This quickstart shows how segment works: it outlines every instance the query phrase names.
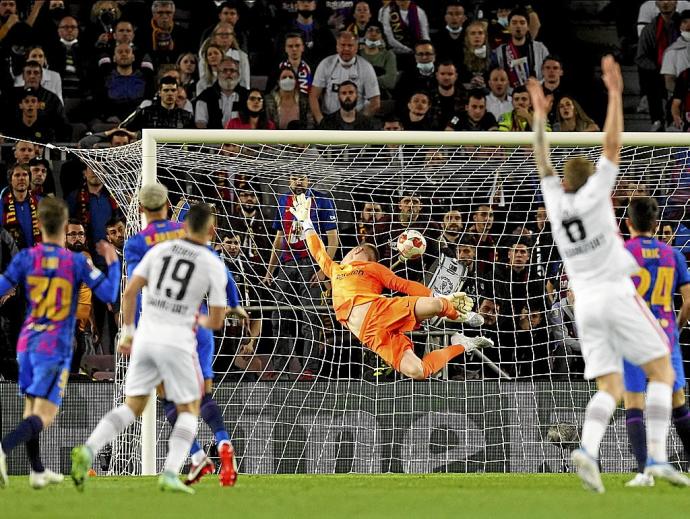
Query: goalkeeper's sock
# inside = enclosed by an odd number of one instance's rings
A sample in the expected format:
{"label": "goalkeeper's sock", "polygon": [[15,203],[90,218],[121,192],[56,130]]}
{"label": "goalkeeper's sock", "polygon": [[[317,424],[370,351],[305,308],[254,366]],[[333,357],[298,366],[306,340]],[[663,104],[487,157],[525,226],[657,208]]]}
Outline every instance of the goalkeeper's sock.
{"label": "goalkeeper's sock", "polygon": [[43,429],[43,422],[37,415],[31,415],[18,424],[15,428],[2,439],[2,448],[6,455],[10,453],[14,448],[20,444],[29,442],[33,437],[38,435]]}
{"label": "goalkeeper's sock", "polygon": [[626,428],[631,450],[637,462],[638,472],[643,473],[646,464],[647,454],[646,436],[642,410],[636,408],[626,409]]}
{"label": "goalkeeper's sock", "polygon": [[217,445],[219,446],[224,442],[229,442],[229,436],[225,428],[222,414],[217,404],[210,394],[205,394],[202,399],[200,412],[202,418],[213,432]]}
{"label": "goalkeeper's sock", "polygon": [[196,435],[197,423],[197,417],[190,413],[186,412],[181,412],[178,416],[174,427],[170,435],[168,443],[168,454],[165,461],[164,471],[175,474],[179,473],[186,458],[191,445]]}
{"label": "goalkeeper's sock", "polygon": [[135,416],[133,411],[126,405],[121,405],[104,416],[93,431],[85,445],[88,447],[93,455],[99,452],[106,444],[110,443],[129,426],[135,421]]}
{"label": "goalkeeper's sock", "polygon": [[452,345],[426,354],[422,359],[424,374],[425,378],[427,378],[439,371],[451,360],[465,351],[464,345]]}
{"label": "goalkeeper's sock", "polygon": [[581,443],[582,447],[593,459],[599,459],[599,448],[607,427],[616,408],[616,402],[614,398],[611,394],[600,390],[591,398],[585,411],[585,419],[582,430],[581,437]]}
{"label": "goalkeeper's sock", "polygon": [[655,462],[667,462],[666,444],[667,436],[670,425],[672,388],[671,385],[655,381],[648,383],[646,403],[646,430],[648,454]]}
{"label": "goalkeeper's sock", "polygon": [[26,446],[27,456],[29,460],[32,471],[37,473],[41,473],[45,471],[45,468],[42,462],[40,455],[40,443],[39,441],[40,433],[36,433],[30,440],[26,442]]}
{"label": "goalkeeper's sock", "polygon": [[455,320],[459,317],[459,313],[450,300],[445,298],[441,297],[437,299],[441,300],[442,307],[442,311],[438,314],[440,318],[441,317],[445,317],[451,320]]}
{"label": "goalkeeper's sock", "polygon": [[690,461],[690,410],[686,404],[683,404],[682,406],[674,408],[672,411],[673,423],[677,433],[683,445],[685,451],[686,459]]}

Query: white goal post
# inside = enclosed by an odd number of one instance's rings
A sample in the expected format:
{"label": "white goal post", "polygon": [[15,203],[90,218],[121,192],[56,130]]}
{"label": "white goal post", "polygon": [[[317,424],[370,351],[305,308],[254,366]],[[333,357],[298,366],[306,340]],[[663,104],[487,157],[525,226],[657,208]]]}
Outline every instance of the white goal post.
{"label": "white goal post", "polygon": [[[530,132],[430,132],[408,131],[399,132],[373,131],[362,132],[302,130],[296,131],[248,130],[205,130],[143,129],[141,144],[141,185],[156,183],[158,146],[166,143],[189,144],[217,144],[231,143],[241,145],[285,145],[292,144],[369,146],[367,145],[396,146],[411,145],[439,147],[452,147],[475,146],[504,148],[530,146],[534,135]],[[156,474],[156,425],[155,406],[152,402],[147,408],[142,418],[141,459],[142,475]],[[683,133],[623,133],[622,146],[651,147],[690,147],[690,136]],[[601,145],[603,133],[577,133],[556,132],[547,134],[547,140],[551,146],[574,147],[595,147]],[[537,179],[536,168],[533,174]]]}

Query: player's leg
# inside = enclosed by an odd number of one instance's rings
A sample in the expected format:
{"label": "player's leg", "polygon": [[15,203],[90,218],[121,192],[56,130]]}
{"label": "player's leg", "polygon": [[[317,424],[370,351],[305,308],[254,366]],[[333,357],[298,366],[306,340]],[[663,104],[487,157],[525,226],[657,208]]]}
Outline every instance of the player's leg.
{"label": "player's leg", "polygon": [[[43,488],[51,484],[58,484],[64,482],[64,476],[44,467],[40,454],[40,432],[30,439],[25,445],[31,468],[29,476],[29,483],[32,488],[38,489]],[[44,425],[44,429],[51,425],[57,414],[59,407],[54,401],[41,398],[27,398],[24,414],[24,418],[32,416],[36,416],[40,417]]]}
{"label": "player's leg", "polygon": [[219,479],[221,486],[232,486],[236,483],[237,477],[237,469],[234,449],[231,443],[229,435],[225,427],[222,413],[216,402],[212,396],[212,379],[206,378],[204,381],[205,387],[205,391],[201,401],[200,412],[202,418],[213,432],[216,443],[221,464]]}
{"label": "player's leg", "polygon": [[416,317],[418,321],[422,321],[428,319],[439,316],[442,317],[447,317],[453,320],[458,318],[459,314],[457,309],[453,306],[452,302],[448,299],[440,297],[419,297],[416,301],[414,311]]}
{"label": "player's leg", "polygon": [[682,356],[679,344],[676,343],[671,354],[671,362],[675,375],[672,398],[672,418],[673,424],[684,448],[686,460],[690,461],[690,411],[687,405],[685,395],[685,382],[686,382]]}
{"label": "player's leg", "polygon": [[626,429],[631,451],[637,462],[638,473],[635,478],[625,485],[630,486],[653,486],[653,479],[643,475],[647,457],[646,434],[644,420],[644,395],[647,385],[647,377],[642,368],[624,360],[624,403],[626,411]]}

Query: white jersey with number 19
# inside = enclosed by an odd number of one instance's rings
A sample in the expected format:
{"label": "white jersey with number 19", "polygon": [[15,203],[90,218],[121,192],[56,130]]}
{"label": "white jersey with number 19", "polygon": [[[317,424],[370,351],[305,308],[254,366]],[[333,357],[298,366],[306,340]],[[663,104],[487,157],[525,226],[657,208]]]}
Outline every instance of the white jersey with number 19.
{"label": "white jersey with number 19", "polygon": [[142,314],[135,337],[135,342],[148,342],[167,345],[195,352],[196,344],[194,329],[199,308],[207,293],[209,306],[226,306],[226,288],[227,278],[226,269],[221,259],[205,246],[183,239],[176,239],[158,245],[147,252],[132,274],[147,280],[142,306]]}
{"label": "white jersey with number 19", "polygon": [[595,172],[576,193],[565,192],[558,176],[544,177],[541,184],[548,216],[551,223],[553,237],[564,263],[569,280],[576,295],[580,291],[601,288],[604,283],[617,282],[632,283],[629,277],[639,269],[637,262],[625,247],[615,219],[611,198],[618,171],[618,166],[602,156],[597,163]]}

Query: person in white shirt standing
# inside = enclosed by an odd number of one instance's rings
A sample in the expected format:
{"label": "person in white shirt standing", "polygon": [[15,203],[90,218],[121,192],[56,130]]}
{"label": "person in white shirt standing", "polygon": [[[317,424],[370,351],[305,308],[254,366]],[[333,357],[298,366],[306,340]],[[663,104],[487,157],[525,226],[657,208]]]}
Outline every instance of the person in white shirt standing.
{"label": "person in white shirt standing", "polygon": [[[186,238],[161,243],[149,251],[135,269],[122,297],[123,327],[117,349],[124,355],[132,355],[125,382],[125,403],[103,417],[85,444],[73,449],[71,474],[77,488],[81,490],[94,457],[104,445],[111,442],[140,416],[147,404],[150,393],[161,382],[165,384],[166,398],[176,403],[178,416],[168,441],[168,454],[159,482],[160,489],[176,492],[194,493],[193,489],[183,484],[178,476],[196,433],[200,402],[204,385],[197,357],[195,326],[217,329],[223,327],[226,308],[226,270],[222,260],[207,247],[207,242],[215,233],[213,211],[207,204],[199,204],[191,207],[185,220]],[[141,318],[135,333],[134,324],[137,293],[147,286],[143,297]],[[197,316],[198,308],[208,294],[209,315]]]}
{"label": "person in white shirt standing", "polygon": [[654,317],[637,293],[630,276],[640,270],[635,259],[625,248],[615,220],[611,197],[619,169],[623,115],[622,97],[623,83],[620,67],[610,55],[602,59],[603,80],[608,90],[608,107],[604,130],[603,153],[596,165],[583,158],[569,159],[564,166],[564,178],[562,184],[551,165],[545,135],[547,102],[541,85],[533,78],[527,83],[534,109],[534,151],[546,207],[555,242],[562,257],[575,298],[575,320],[580,334],[582,355],[585,361],[585,379],[596,379],[598,390],[587,405],[581,436],[581,448],[573,452],[572,459],[585,488],[600,493],[604,492],[598,462],[600,444],[617,404],[623,396],[623,359],[641,367],[648,377],[646,434],[648,443],[648,457],[645,473],[667,480],[676,485],[690,486],[690,480],[672,467],[667,461],[666,440],[670,423],[672,386],[675,378],[671,365],[668,340]]}

